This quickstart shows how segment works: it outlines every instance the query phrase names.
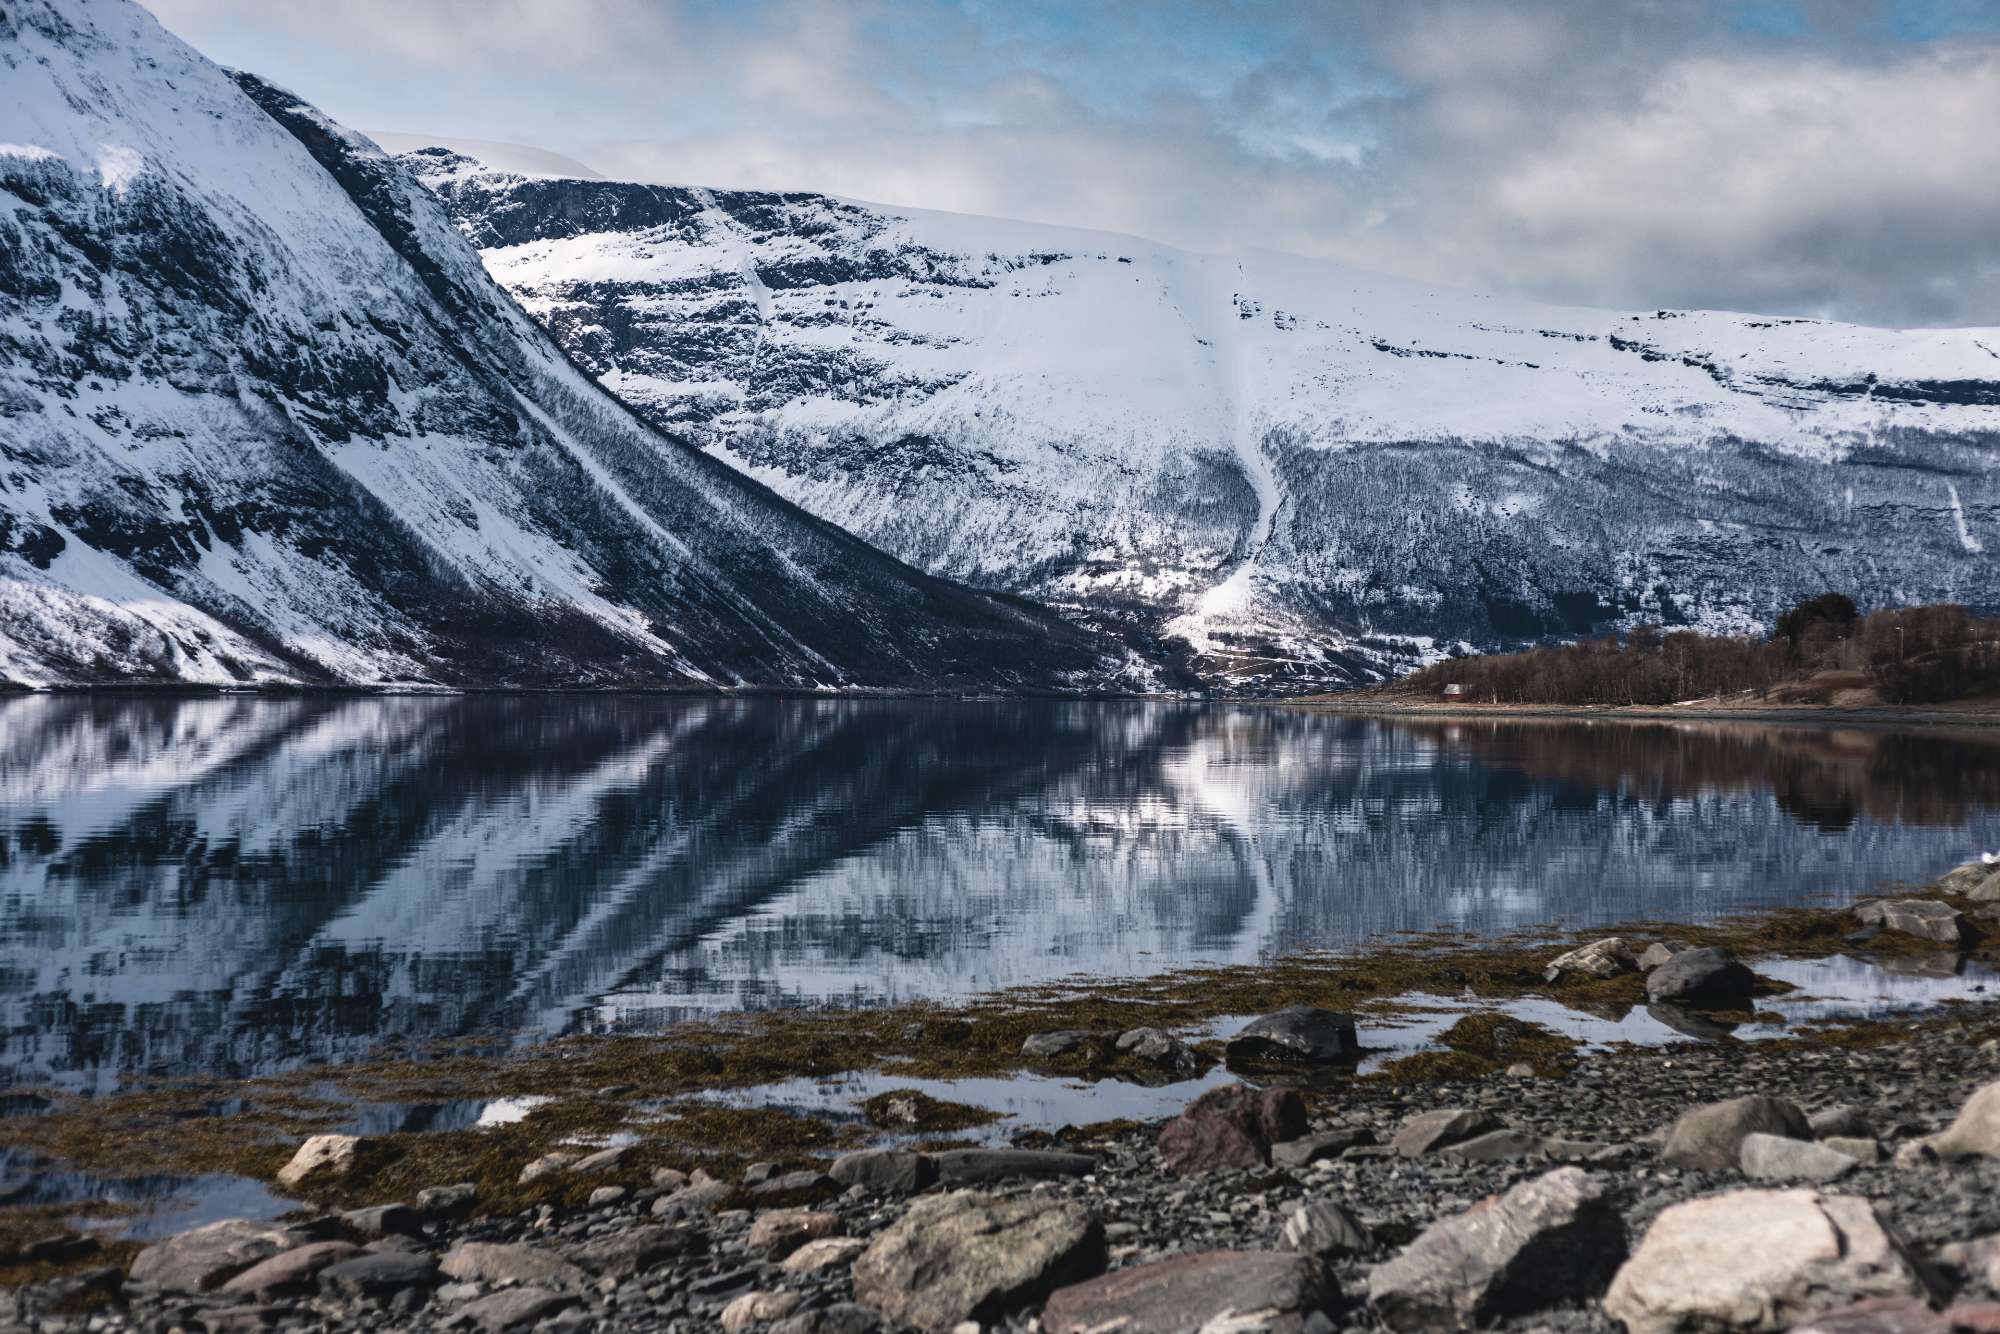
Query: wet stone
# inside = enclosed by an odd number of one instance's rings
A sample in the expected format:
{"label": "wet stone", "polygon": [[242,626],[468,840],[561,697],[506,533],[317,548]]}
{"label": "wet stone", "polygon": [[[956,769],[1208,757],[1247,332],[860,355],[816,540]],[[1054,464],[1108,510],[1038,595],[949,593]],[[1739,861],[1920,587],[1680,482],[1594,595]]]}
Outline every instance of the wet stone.
{"label": "wet stone", "polygon": [[1225,1044],[1226,1059],[1233,1066],[1283,1065],[1296,1063],[1319,1064],[1351,1060],[1360,1053],[1354,1016],[1317,1007],[1299,1006],[1285,1009],[1254,1019]]}
{"label": "wet stone", "polygon": [[1194,1101],[1160,1132],[1157,1141],[1161,1164],[1167,1171],[1183,1176],[1228,1169],[1253,1169],[1271,1164],[1274,1144],[1299,1138],[1307,1128],[1305,1105],[1295,1089],[1254,1089],[1247,1085],[1237,1084],[1211,1090]]}
{"label": "wet stone", "polygon": [[1646,990],[1649,1001],[1677,1005],[1688,1008],[1725,1008],[1739,1006],[1749,1001],[1755,989],[1755,975],[1725,951],[1715,947],[1704,947],[1680,952],[1646,976]]}

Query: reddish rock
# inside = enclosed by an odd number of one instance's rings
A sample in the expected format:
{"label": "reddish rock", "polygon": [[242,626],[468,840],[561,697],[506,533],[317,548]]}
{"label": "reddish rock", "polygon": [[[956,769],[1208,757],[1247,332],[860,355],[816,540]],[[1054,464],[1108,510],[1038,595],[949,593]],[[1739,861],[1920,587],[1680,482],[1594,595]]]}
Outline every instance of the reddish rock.
{"label": "reddish rock", "polygon": [[1303,1100],[1294,1089],[1257,1090],[1241,1083],[1210,1091],[1192,1103],[1160,1132],[1157,1145],[1164,1168],[1180,1176],[1225,1169],[1250,1169],[1270,1165],[1272,1145],[1302,1137],[1308,1128]]}
{"label": "reddish rock", "polygon": [[1129,1268],[1057,1290],[1049,1297],[1040,1319],[1045,1334],[1081,1334],[1085,1331],[1114,1329],[1123,1334],[1195,1334],[1219,1318],[1257,1316],[1256,1329],[1273,1334],[1292,1334],[1302,1328],[1307,1317],[1326,1308],[1337,1292],[1321,1267],[1303,1255],[1277,1252],[1218,1251],[1173,1257]]}

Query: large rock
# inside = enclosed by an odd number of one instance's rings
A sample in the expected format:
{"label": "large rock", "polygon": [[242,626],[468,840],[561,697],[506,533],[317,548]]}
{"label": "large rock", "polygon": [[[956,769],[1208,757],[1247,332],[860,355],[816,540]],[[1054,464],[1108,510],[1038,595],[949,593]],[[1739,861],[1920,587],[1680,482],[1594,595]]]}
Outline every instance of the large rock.
{"label": "large rock", "polygon": [[1255,1168],[1270,1165],[1272,1145],[1301,1137],[1307,1129],[1306,1110],[1301,1096],[1293,1089],[1255,1089],[1239,1083],[1211,1090],[1191,1103],[1159,1132],[1157,1146],[1164,1169],[1183,1176],[1217,1170]]}
{"label": "large rock", "polygon": [[1646,978],[1646,990],[1649,1001],[1693,1008],[1723,1008],[1739,1006],[1748,1002],[1755,988],[1755,975],[1721,948],[1703,947],[1680,952],[1650,972]]}
{"label": "large rock", "polygon": [[1225,1057],[1231,1066],[1303,1063],[1324,1063],[1354,1059],[1360,1052],[1353,1015],[1309,1006],[1296,1006],[1254,1019],[1226,1044]]}
{"label": "large rock", "polygon": [[1418,1113],[1406,1119],[1390,1141],[1390,1147],[1399,1157],[1414,1158],[1504,1127],[1497,1119],[1483,1110],[1448,1108]]}
{"label": "large rock", "polygon": [[318,1174],[324,1179],[340,1177],[352,1167],[361,1141],[357,1136],[345,1134],[321,1134],[309,1137],[299,1147],[293,1156],[276,1174],[276,1184],[288,1188],[296,1188],[310,1176]]}
{"label": "large rock", "polygon": [[396,1251],[369,1253],[328,1266],[318,1274],[318,1284],[323,1291],[340,1296],[381,1301],[413,1288],[427,1288],[436,1282],[437,1267],[428,1256]]}
{"label": "large rock", "polygon": [[1971,895],[1973,891],[1985,889],[2000,872],[2000,863],[1989,863],[1981,857],[1958,866],[1935,881],[1932,887],[1940,892],[1967,895]]}
{"label": "large rock", "polygon": [[1270,1150],[1273,1165],[1294,1168],[1305,1167],[1322,1159],[1337,1157],[1348,1149],[1363,1145],[1372,1145],[1376,1139],[1371,1128],[1364,1126],[1342,1126],[1274,1144]]}
{"label": "large rock", "polygon": [[1627,942],[1621,937],[1609,937],[1567,952],[1555,958],[1545,969],[1543,975],[1545,981],[1553,983],[1572,977],[1606,979],[1623,973],[1637,971],[1640,965]]}
{"label": "large rock", "polygon": [[1753,1095],[1695,1107],[1682,1114],[1671,1127],[1660,1155],[1665,1162],[1690,1170],[1720,1171],[1738,1168],[1744,1139],[1758,1133],[1803,1140],[1811,1138],[1810,1126],[1798,1106],[1784,1099]]}
{"label": "large rock", "polygon": [[887,1194],[914,1194],[930,1186],[937,1179],[937,1165],[930,1156],[918,1152],[884,1149],[854,1151],[836,1158],[829,1169],[829,1174],[835,1182],[845,1187],[859,1186],[868,1191]]}
{"label": "large rock", "polygon": [[351,1243],[337,1240],[306,1244],[272,1255],[220,1285],[221,1293],[264,1300],[312,1288],[321,1270],[360,1255],[362,1248]]}
{"label": "large rock", "polygon": [[1176,1256],[1132,1267],[1055,1291],[1040,1314],[1044,1334],[1080,1334],[1095,1330],[1115,1330],[1120,1334],[1195,1334],[1211,1326],[1289,1334],[1302,1329],[1307,1316],[1327,1309],[1337,1292],[1322,1267],[1301,1254],[1275,1252],[1217,1251]]}
{"label": "large rock", "polygon": [[1281,1229],[1281,1242],[1291,1251],[1324,1259],[1367,1251],[1373,1243],[1368,1228],[1338,1204],[1323,1200],[1302,1202],[1287,1218]]}
{"label": "large rock", "polygon": [[1052,1150],[968,1148],[944,1151],[929,1155],[937,1181],[947,1185],[966,1186],[1020,1178],[1049,1179],[1087,1175],[1098,1167],[1099,1160],[1089,1155]]}
{"label": "large rock", "polygon": [[474,1242],[461,1242],[445,1255],[438,1267],[445,1275],[455,1280],[493,1285],[514,1283],[566,1290],[581,1290],[588,1282],[588,1275],[576,1265],[546,1250],[525,1244]]}
{"label": "large rock", "polygon": [[774,1261],[782,1260],[807,1242],[831,1237],[845,1230],[842,1220],[835,1214],[802,1209],[766,1211],[755,1219],[746,1242],[747,1246]]}
{"label": "large rock", "polygon": [[846,1265],[866,1248],[867,1243],[860,1238],[837,1236],[810,1241],[801,1246],[783,1261],[781,1267],[784,1272],[797,1275],[812,1274]]}
{"label": "large rock", "polygon": [[1933,900],[1904,899],[1900,900],[1878,900],[1859,905],[1854,911],[1855,918],[1864,925],[1925,939],[1954,948],[1966,942],[1972,934],[1962,914],[1950,905]]}
{"label": "large rock", "polygon": [[706,1233],[689,1228],[649,1225],[620,1227],[602,1237],[571,1248],[565,1253],[568,1260],[591,1273],[623,1280],[639,1276],[669,1261],[707,1252]]}
{"label": "large rock", "polygon": [[1951,1126],[1925,1142],[1941,1158],[1957,1158],[1977,1156],[2000,1157],[2000,1083],[1990,1083],[1978,1089],[1969,1097]]}
{"label": "large rock", "polygon": [[1085,1208],[1072,1202],[1030,1197],[999,1198],[970,1190],[916,1200],[901,1219],[879,1234],[852,1265],[855,1297],[891,1319],[927,1331],[948,1331],[967,1319],[989,1324],[1041,1299],[1056,1288],[1094,1276],[1104,1268],[1106,1253],[1103,1229]]}
{"label": "large rock", "polygon": [[1022,1056],[1034,1059],[1050,1059],[1074,1053],[1094,1044],[1097,1040],[1094,1034],[1079,1030],[1065,1030],[1031,1035],[1023,1041],[1020,1051]]}
{"label": "large rock", "polygon": [[1655,1219],[1637,1250],[1617,1274],[1604,1301],[1604,1311],[1633,1334],[1676,1334],[1684,1330],[1779,1330],[1869,1297],[1928,1297],[1925,1279],[1900,1242],[1885,1229],[1867,1200],[1804,1189],[1739,1191],[1670,1206]]}
{"label": "large rock", "polygon": [[1181,1039],[1161,1029],[1146,1027],[1126,1031],[1118,1036],[1114,1044],[1116,1052],[1141,1060],[1170,1073],[1188,1075],[1198,1072],[1202,1063],[1201,1058]]}
{"label": "large rock", "polygon": [[1679,954],[1687,951],[1690,947],[1684,942],[1676,940],[1661,940],[1650,943],[1638,957],[1638,965],[1641,971],[1650,972],[1668,962]]}
{"label": "large rock", "polygon": [[227,1219],[187,1231],[141,1250],[130,1267],[131,1280],[170,1291],[192,1293],[211,1291],[242,1272],[280,1252],[293,1249],[307,1242],[306,1236],[288,1229],[242,1219]]}
{"label": "large rock", "polygon": [[1859,1166],[1859,1160],[1826,1144],[1763,1133],[1752,1133],[1743,1139],[1739,1153],[1740,1166],[1746,1175],[1757,1179],[1825,1182],[1834,1180]]}
{"label": "large rock", "polygon": [[1577,1167],[1564,1167],[1523,1183],[1456,1216],[1436,1222],[1393,1259],[1373,1269],[1368,1278],[1368,1303],[1385,1326],[1400,1331],[1456,1330],[1502,1316],[1524,1314],[1597,1293],[1626,1254],[1623,1220],[1605,1199],[1600,1182]]}

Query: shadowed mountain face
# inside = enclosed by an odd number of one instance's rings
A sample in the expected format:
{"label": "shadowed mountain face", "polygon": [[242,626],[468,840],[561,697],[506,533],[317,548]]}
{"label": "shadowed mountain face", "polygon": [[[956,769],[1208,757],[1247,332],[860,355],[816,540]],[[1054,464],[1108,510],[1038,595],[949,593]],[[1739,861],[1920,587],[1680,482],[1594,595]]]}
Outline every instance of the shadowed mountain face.
{"label": "shadowed mountain face", "polygon": [[1560,309],[1437,289],[1280,254],[1200,255],[1112,234],[884,207],[820,196],[519,176],[432,148],[401,156],[437,194],[493,274],[582,366],[649,421],[689,437],[811,511],[926,569],[1186,639],[1211,686],[1244,690],[1303,689],[1365,678],[1460,643],[1483,648],[1650,619],[1727,631],[1763,624],[1800,597],[1840,588],[1867,602],[1950,600],[1992,605],[2000,579],[2000,330],[1895,331],[1711,312]]}
{"label": "shadowed mountain face", "polygon": [[0,9],[0,563],[0,682],[35,684],[135,682],[966,688],[1073,690],[1123,681],[1127,655],[1052,615],[919,573],[644,424],[581,373],[490,279],[434,198],[380,151],[254,75],[226,73],[180,43],[129,0],[19,0]]}
{"label": "shadowed mountain face", "polygon": [[479,697],[143,699],[65,696],[0,702],[0,1005],[7,1081],[105,1087],[141,1070],[259,1071],[364,1056],[389,1039],[646,1027],[714,1008],[968,995],[1080,973],[1129,975],[1440,927],[1490,932],[1550,921],[1694,919],[1928,875],[2000,838],[2000,795],[1960,781],[1995,767],[1991,740],[1731,728],[1392,725],[1265,709],[1164,705]]}

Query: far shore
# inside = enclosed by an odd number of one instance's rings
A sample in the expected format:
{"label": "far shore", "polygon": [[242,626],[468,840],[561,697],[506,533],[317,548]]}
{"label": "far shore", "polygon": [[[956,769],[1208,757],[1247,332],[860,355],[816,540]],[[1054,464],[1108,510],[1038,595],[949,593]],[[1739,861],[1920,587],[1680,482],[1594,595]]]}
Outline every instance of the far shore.
{"label": "far shore", "polygon": [[1946,706],[1907,706],[1879,704],[1860,706],[1785,704],[1708,699],[1666,706],[1486,704],[1387,696],[1370,692],[1293,697],[1269,702],[1318,711],[1358,716],[1477,720],[1528,719],[1733,722],[1854,727],[2000,727],[2000,699],[1979,699]]}

